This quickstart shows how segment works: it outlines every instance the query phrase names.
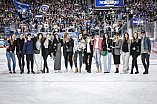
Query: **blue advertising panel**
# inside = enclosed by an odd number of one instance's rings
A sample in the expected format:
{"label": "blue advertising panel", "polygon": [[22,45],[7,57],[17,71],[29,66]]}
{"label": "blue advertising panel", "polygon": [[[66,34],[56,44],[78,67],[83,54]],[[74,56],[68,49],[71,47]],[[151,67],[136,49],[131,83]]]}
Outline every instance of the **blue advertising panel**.
{"label": "blue advertising panel", "polygon": [[4,35],[7,36],[7,37],[11,35],[11,33],[10,26],[4,26]]}
{"label": "blue advertising panel", "polygon": [[132,26],[135,25],[143,25],[144,21],[144,19],[140,18],[132,18],[131,21]]}
{"label": "blue advertising panel", "polygon": [[123,6],[123,0],[95,0],[95,7],[116,7]]}

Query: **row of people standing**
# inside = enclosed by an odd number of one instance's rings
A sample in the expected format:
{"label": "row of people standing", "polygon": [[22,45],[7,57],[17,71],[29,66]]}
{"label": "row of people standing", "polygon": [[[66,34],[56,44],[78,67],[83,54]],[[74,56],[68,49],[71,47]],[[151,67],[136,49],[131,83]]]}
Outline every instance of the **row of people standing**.
{"label": "row of people standing", "polygon": [[[76,67],[75,73],[79,72],[80,73],[81,73],[82,63],[86,64],[85,70],[86,69],[88,73],[92,73],[91,72],[92,57],[94,56],[95,62],[96,60],[97,73],[102,72],[101,59],[101,57],[103,57],[104,69],[104,73],[110,73],[111,67],[111,63],[112,53],[113,55],[114,63],[116,67],[116,72],[114,73],[119,73],[119,72],[120,57],[122,53],[123,64],[123,68],[122,73],[128,73],[129,69],[129,59],[131,54],[133,58],[132,63],[131,74],[133,74],[133,68],[136,67],[136,71],[135,74],[139,74],[137,62],[137,58],[141,53],[142,62],[146,71],[142,74],[148,74],[149,62],[149,57],[151,50],[151,46],[149,38],[147,38],[145,32],[142,32],[142,41],[138,38],[138,34],[135,32],[133,36],[133,39],[130,41],[128,33],[124,33],[123,39],[121,40],[119,39],[119,35],[117,34],[115,35],[113,40],[108,37],[110,36],[106,33],[104,34],[103,39],[100,39],[98,34],[95,34],[95,38],[93,40],[89,34],[88,33],[86,39],[83,39],[84,35],[80,33],[75,41],[71,38],[70,38],[68,33],[65,33],[62,41],[57,34],[54,35],[54,39],[53,42],[49,40],[50,36],[51,35],[47,34],[45,39],[44,40],[43,35],[44,34],[40,33],[35,38],[31,38],[31,34],[27,34],[27,38],[25,40],[24,38],[24,34],[20,34],[20,38],[19,38],[15,40],[15,34],[11,34],[11,39],[5,42],[5,47],[7,48],[6,55],[7,56],[9,72],[11,73],[10,58],[12,59],[13,63],[13,73],[16,73],[15,68],[16,64],[14,51],[16,45],[16,53],[19,61],[20,73],[24,73],[24,68],[25,64],[24,57],[26,57],[27,66],[28,72],[27,72],[29,75],[30,71],[29,65],[31,61],[31,72],[35,74],[34,69],[33,71],[34,59],[37,67],[37,73],[41,72],[45,73],[45,69],[47,69],[47,73],[49,73],[49,67],[48,69],[47,59],[48,55],[53,55],[54,57],[54,68],[55,72],[61,72],[61,55],[62,57],[61,47],[63,47],[63,54],[65,61],[65,67],[67,72],[68,70],[68,62],[70,62],[71,71],[72,71],[73,63],[73,52],[74,54],[74,59],[75,69]],[[77,58],[79,55],[79,68],[78,70],[78,65]],[[42,64],[42,59],[44,60],[44,64]],[[107,57],[108,59],[108,67],[107,64]],[[147,63],[144,63],[146,59]]]}

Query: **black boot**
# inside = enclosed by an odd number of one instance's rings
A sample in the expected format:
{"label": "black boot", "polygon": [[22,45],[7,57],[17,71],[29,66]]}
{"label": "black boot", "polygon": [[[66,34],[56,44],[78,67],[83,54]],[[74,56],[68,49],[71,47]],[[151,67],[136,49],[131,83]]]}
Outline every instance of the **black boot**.
{"label": "black boot", "polygon": [[119,69],[117,68],[116,67],[116,72],[114,73],[119,73]]}
{"label": "black boot", "polygon": [[49,73],[49,68],[47,66],[47,73]]}
{"label": "black boot", "polygon": [[43,73],[45,73],[45,68],[42,70],[40,71]]}
{"label": "black boot", "polygon": [[137,65],[135,74],[139,74],[138,67]]}
{"label": "black boot", "polygon": [[132,67],[130,75],[131,74],[133,74],[133,69]]}

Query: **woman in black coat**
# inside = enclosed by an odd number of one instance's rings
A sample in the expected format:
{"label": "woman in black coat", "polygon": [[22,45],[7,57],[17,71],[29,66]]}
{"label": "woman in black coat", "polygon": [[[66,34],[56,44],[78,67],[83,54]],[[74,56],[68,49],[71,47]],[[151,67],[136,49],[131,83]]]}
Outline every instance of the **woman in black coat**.
{"label": "woman in black coat", "polygon": [[66,73],[68,71],[67,67],[68,69],[68,60],[69,60],[71,68],[71,73],[73,71],[72,67],[73,65],[72,58],[73,52],[74,42],[72,38],[70,38],[68,33],[66,33],[64,34],[63,43],[63,55],[65,59],[65,61]]}
{"label": "woman in black coat", "polygon": [[47,73],[49,73],[49,69],[47,63],[47,59],[48,55],[51,55],[51,46],[52,44],[50,40],[49,41],[50,35],[51,34],[46,34],[46,39],[44,39],[44,42],[42,44],[42,54],[44,61],[44,66],[42,72],[43,73],[45,73],[45,67],[47,69]]}
{"label": "woman in black coat", "polygon": [[52,48],[52,53],[54,56],[54,68],[55,72],[59,72],[60,74],[61,70],[61,47],[63,46],[63,42],[62,41],[59,37],[58,34],[55,34],[54,36],[54,40],[52,46],[51,50]]}
{"label": "woman in black coat", "polygon": [[139,39],[138,38],[138,34],[136,31],[133,36],[133,38],[131,42],[130,51],[130,55],[132,55],[132,64],[131,73],[129,74],[133,74],[133,68],[136,67],[136,71],[135,74],[139,74],[138,68],[137,59],[140,54],[141,48],[141,44],[139,43],[141,43]]}

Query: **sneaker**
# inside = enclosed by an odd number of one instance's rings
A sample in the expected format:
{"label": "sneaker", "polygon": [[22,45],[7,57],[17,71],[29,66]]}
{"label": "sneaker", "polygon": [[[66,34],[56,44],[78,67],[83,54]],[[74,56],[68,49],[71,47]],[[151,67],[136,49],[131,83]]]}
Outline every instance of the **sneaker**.
{"label": "sneaker", "polygon": [[40,74],[40,71],[38,69],[37,74]]}
{"label": "sneaker", "polygon": [[28,75],[30,72],[27,72]]}
{"label": "sneaker", "polygon": [[58,73],[62,73],[61,70],[58,70]]}
{"label": "sneaker", "polygon": [[73,69],[71,69],[70,72],[73,72]]}
{"label": "sneaker", "polygon": [[15,73],[17,72],[13,71],[14,74],[17,74]]}
{"label": "sneaker", "polygon": [[123,71],[119,74],[127,74],[129,72],[125,71]]}
{"label": "sneaker", "polygon": [[65,72],[68,72],[68,69],[65,69]]}
{"label": "sneaker", "polygon": [[54,70],[54,73],[57,73],[57,70]]}
{"label": "sneaker", "polygon": [[12,72],[13,71],[9,71],[10,75]]}
{"label": "sneaker", "polygon": [[102,68],[100,66],[100,72],[99,70],[100,74],[102,72]]}
{"label": "sneaker", "polygon": [[97,69],[96,73],[99,73],[99,69]]}

